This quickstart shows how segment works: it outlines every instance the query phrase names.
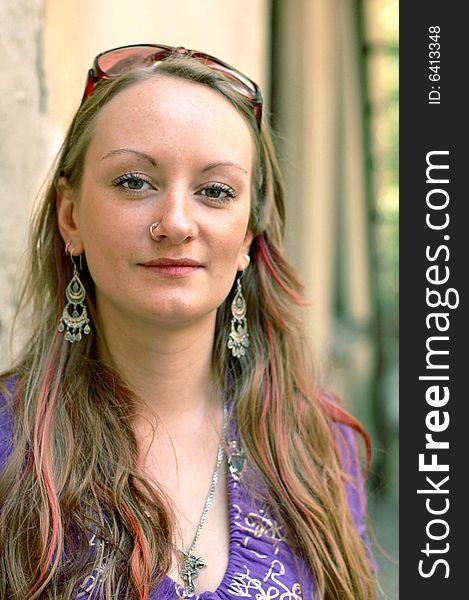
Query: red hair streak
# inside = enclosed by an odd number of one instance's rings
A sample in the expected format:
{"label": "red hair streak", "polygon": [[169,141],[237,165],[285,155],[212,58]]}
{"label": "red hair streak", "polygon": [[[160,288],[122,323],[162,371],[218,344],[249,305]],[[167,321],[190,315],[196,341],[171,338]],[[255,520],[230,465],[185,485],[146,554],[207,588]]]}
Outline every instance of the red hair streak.
{"label": "red hair streak", "polygon": [[34,464],[41,494],[44,504],[49,510],[45,512],[45,517],[42,527],[43,539],[47,545],[47,551],[44,547],[39,561],[42,566],[38,579],[33,588],[33,592],[41,585],[46,576],[52,562],[59,560],[58,551],[58,544],[60,524],[60,513],[59,504],[53,478],[52,461],[50,450],[52,416],[57,399],[61,376],[64,362],[60,355],[60,346],[63,338],[56,333],[52,345],[39,390],[32,444]]}
{"label": "red hair streak", "polygon": [[139,600],[147,600],[149,593],[149,586],[151,570],[150,567],[150,561],[147,548],[138,523],[126,505],[122,504],[121,508],[129,523],[135,539],[135,545],[131,557],[131,570],[137,589]]}
{"label": "red hair streak", "polygon": [[366,466],[368,471],[371,461],[371,444],[369,436],[365,429],[358,419],[353,416],[345,409],[340,404],[340,400],[336,395],[322,391],[320,398],[322,399],[324,408],[329,417],[336,422],[347,426],[351,428],[360,435],[365,445],[366,451]]}
{"label": "red hair streak", "polygon": [[278,274],[275,267],[275,260],[272,256],[271,250],[265,237],[263,234],[256,237],[257,248],[259,249],[258,253],[261,263],[263,262],[267,267],[268,271],[276,282],[281,288],[296,304],[301,305],[305,304],[301,297],[300,297],[287,287]]}

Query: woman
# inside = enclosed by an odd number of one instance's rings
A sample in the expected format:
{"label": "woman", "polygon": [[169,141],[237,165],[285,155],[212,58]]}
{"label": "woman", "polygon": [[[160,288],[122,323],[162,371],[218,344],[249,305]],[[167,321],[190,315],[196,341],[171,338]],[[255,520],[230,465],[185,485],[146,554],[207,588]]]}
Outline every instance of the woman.
{"label": "woman", "polygon": [[364,524],[364,504],[352,430],[360,425],[315,385],[311,357],[300,314],[301,286],[283,251],[284,210],[282,182],[268,129],[262,118],[262,98],[257,85],[216,58],[178,48],[143,44],[99,54],[89,75],[83,102],[68,131],[53,176],[33,224],[30,267],[21,304],[30,306],[29,339],[19,360],[4,377],[1,416],[1,597],[19,600],[38,598],[280,598],[369,599],[375,595]]}

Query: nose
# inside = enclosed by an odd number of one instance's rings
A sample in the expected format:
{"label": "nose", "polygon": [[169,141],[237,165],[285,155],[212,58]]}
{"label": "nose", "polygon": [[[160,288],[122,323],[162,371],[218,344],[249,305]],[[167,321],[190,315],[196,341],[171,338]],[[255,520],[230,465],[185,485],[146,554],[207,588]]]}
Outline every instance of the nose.
{"label": "nose", "polygon": [[197,237],[198,229],[194,213],[194,208],[190,194],[180,186],[166,191],[160,198],[155,216],[155,220],[150,229],[151,237],[156,241],[160,242],[165,239],[175,245],[179,245],[190,239]]}

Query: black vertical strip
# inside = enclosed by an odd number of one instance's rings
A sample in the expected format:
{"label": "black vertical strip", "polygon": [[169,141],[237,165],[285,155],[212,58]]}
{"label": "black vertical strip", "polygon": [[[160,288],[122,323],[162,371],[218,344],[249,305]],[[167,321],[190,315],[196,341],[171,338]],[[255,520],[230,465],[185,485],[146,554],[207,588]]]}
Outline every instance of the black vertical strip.
{"label": "black vertical strip", "polygon": [[467,326],[467,202],[467,108],[465,102],[467,20],[463,16],[464,3],[428,1],[419,3],[400,2],[400,208],[401,270],[400,286],[401,336],[401,421],[400,582],[402,598],[446,599],[467,597],[467,545],[469,540],[468,497],[468,396],[466,375],[468,371]]}

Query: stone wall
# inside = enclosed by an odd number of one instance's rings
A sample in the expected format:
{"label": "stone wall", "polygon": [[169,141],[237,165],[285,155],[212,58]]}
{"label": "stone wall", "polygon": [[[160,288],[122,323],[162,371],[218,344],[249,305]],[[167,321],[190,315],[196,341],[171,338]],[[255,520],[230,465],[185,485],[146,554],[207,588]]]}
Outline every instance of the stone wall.
{"label": "stone wall", "polygon": [[50,148],[46,124],[47,99],[42,56],[43,0],[0,0],[0,135],[0,369],[9,363],[9,331],[16,304],[17,282],[22,260],[27,244],[29,218],[33,199],[43,176]]}

